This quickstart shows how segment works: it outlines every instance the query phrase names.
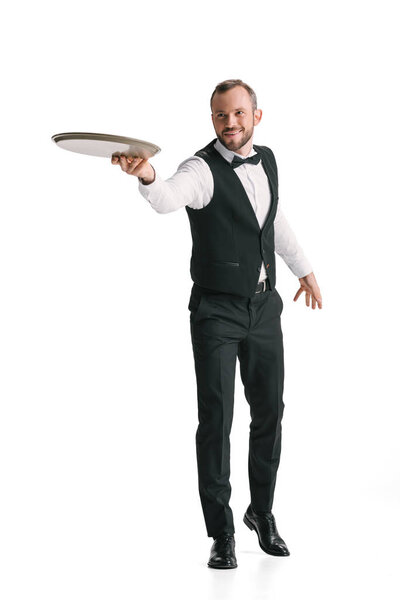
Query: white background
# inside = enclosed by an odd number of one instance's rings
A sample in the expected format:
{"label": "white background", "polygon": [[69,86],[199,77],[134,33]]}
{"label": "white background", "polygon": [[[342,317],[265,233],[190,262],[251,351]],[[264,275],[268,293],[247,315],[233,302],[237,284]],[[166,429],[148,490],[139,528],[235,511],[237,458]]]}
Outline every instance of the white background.
{"label": "white background", "polygon": [[[2,17],[1,244],[1,502],[2,599],[7,600],[154,599],[306,599],[398,598],[399,507],[398,270],[399,137],[398,32],[394,1],[166,2],[21,2],[8,7]],[[196,389],[189,325],[191,235],[185,210],[160,216],[138,192],[137,181],[104,159],[62,151],[50,139],[54,133],[73,131],[113,133],[150,140],[163,149],[152,163],[163,178],[173,174],[178,164],[214,138],[208,101],[216,84],[225,78],[241,78],[255,89],[263,116],[253,141],[273,148],[279,167],[281,205],[312,265],[323,295],[323,310],[307,309],[303,298],[293,303],[299,281],[277,256],[277,287],[284,301],[282,320],[285,343],[285,407],[281,461],[274,504],[278,527],[292,554],[285,559],[265,555],[241,520],[249,501],[247,462],[249,412],[238,375],[231,442],[232,492],[239,569],[219,572],[206,567],[212,540],[207,538],[198,494],[194,436],[197,423]]]}

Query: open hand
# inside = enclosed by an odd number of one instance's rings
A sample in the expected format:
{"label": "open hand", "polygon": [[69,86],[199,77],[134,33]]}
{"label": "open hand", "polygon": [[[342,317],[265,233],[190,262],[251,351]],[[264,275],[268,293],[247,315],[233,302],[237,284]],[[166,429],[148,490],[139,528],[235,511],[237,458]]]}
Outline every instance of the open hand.
{"label": "open hand", "polygon": [[300,287],[295,296],[293,300],[296,301],[304,291],[305,293],[305,302],[307,307],[311,306],[310,305],[310,297],[312,300],[312,309],[315,309],[317,304],[319,309],[322,309],[322,296],[315,277],[313,272],[299,279],[300,283]]}

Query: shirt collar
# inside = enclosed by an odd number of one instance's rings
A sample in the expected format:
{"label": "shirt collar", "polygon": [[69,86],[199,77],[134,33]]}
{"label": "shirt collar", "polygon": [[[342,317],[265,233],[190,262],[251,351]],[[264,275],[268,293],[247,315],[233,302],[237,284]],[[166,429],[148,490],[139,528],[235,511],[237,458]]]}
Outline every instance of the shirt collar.
{"label": "shirt collar", "polygon": [[216,143],[214,145],[215,149],[222,155],[222,157],[230,163],[232,162],[234,155],[238,156],[243,159],[253,155],[256,154],[256,150],[255,152],[253,145],[250,151],[246,157],[230,150],[225,147],[220,141],[217,137]]}

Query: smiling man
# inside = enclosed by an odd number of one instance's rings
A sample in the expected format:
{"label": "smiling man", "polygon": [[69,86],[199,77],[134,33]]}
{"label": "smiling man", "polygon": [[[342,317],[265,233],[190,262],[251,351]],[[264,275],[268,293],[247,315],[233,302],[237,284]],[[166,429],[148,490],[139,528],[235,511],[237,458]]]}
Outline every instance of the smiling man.
{"label": "smiling man", "polygon": [[215,131],[220,142],[228,149],[241,155],[245,156],[251,151],[254,128],[261,121],[262,111],[256,107],[256,99],[251,90],[250,94],[244,87],[236,86],[231,89],[229,96],[231,103],[227,105],[228,96],[219,94],[215,92],[211,99],[211,108],[214,100],[214,110],[212,110],[212,118]]}
{"label": "smiling man", "polygon": [[179,165],[177,172],[167,180],[162,180],[147,160],[129,157],[113,157],[112,164],[120,164],[123,171],[139,178],[139,190],[157,212],[166,213],[185,206],[189,218],[193,242],[190,270],[193,283],[189,304],[191,333],[196,376],[199,421],[196,438],[199,493],[208,536],[214,538],[208,563],[213,568],[233,568],[237,567],[233,515],[230,506],[230,436],[233,414],[236,363],[239,358],[241,376],[251,415],[248,462],[250,502],[243,519],[245,524],[257,533],[259,545],[265,553],[286,557],[290,552],[278,531],[272,509],[275,486],[281,451],[281,423],[283,414],[284,355],[280,318],[284,304],[276,288],[275,252],[281,256],[300,283],[294,301],[305,291],[305,305],[322,308],[321,294],[311,267],[280,208],[277,167],[273,153],[268,147],[253,145],[254,128],[262,118],[254,91],[241,80],[227,80],[217,85],[211,97],[211,118],[217,138]]}

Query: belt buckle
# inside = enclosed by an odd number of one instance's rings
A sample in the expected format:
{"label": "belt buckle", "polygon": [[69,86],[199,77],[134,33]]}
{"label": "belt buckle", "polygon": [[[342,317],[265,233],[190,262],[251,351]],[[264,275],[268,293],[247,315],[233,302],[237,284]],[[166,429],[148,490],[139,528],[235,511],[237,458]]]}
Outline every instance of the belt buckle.
{"label": "belt buckle", "polygon": [[266,279],[265,278],[262,282],[258,282],[263,284],[263,285],[261,290],[257,290],[256,293],[262,293],[266,291]]}

